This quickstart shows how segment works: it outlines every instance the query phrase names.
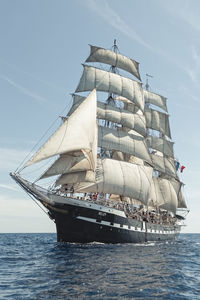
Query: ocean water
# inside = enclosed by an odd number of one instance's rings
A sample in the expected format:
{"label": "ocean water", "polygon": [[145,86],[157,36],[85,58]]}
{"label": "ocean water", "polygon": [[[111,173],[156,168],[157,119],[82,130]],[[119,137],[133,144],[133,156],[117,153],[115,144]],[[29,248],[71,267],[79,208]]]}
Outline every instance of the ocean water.
{"label": "ocean water", "polygon": [[177,241],[166,243],[128,244],[116,244],[118,245],[94,243],[82,245],[83,244],[62,244],[56,243],[56,234],[0,234],[0,299],[81,299],[182,299],[200,299],[200,234],[182,234]]}

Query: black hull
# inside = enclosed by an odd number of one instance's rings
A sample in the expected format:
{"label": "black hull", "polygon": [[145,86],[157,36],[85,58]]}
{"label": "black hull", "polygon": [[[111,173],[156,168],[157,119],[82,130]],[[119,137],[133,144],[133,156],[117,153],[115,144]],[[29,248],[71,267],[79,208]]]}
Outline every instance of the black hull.
{"label": "black hull", "polygon": [[[60,205],[57,204],[53,207],[48,205],[51,217],[53,218],[56,224],[57,232],[57,238],[58,242],[68,242],[87,243],[91,242],[114,243],[141,243],[151,241],[173,241],[179,234],[180,230],[180,226],[169,226],[136,220],[125,216],[121,216],[116,214],[117,211],[112,210],[108,213],[108,207],[106,210],[104,206],[95,205],[95,208],[82,207],[78,205],[64,204]],[[94,204],[90,205],[94,207]]]}
{"label": "black hull", "polygon": [[41,202],[49,211],[49,216],[53,219],[56,224],[57,232],[57,238],[58,242],[68,242],[87,243],[91,242],[114,243],[141,243],[151,241],[172,241],[180,234],[181,225],[168,225],[148,222],[134,219],[125,215],[125,212],[108,206],[106,206],[81,199],[71,198],[52,193],[23,179],[19,176],[15,174],[11,174],[11,176],[27,193]]}

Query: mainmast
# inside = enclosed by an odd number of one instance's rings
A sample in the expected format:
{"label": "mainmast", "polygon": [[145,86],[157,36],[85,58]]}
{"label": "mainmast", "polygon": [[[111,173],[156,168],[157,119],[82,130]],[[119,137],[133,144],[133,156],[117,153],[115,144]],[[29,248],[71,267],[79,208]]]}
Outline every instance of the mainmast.
{"label": "mainmast", "polygon": [[[114,40],[114,44],[112,48],[113,48],[113,52],[117,54],[118,52],[119,54],[119,50],[118,47],[116,43],[117,42],[115,38]],[[112,65],[111,68],[111,72],[116,73],[116,71],[117,69],[115,65]]]}
{"label": "mainmast", "polygon": [[[116,100],[115,102],[113,93],[109,93],[108,96],[108,98],[106,102],[109,105],[116,106]],[[116,38],[115,40],[114,38],[114,43],[112,47],[114,54],[115,52],[116,56],[119,51],[117,44]],[[104,125],[105,127],[116,128],[115,123],[111,122],[107,120]],[[110,68],[110,72],[114,73],[114,74],[118,73],[117,70],[117,69],[116,65],[112,64]],[[109,152],[109,157],[112,157],[112,151],[107,151],[108,154]],[[105,152],[105,151],[101,149],[101,155],[103,154],[104,156]],[[117,58],[116,61],[117,63]]]}
{"label": "mainmast", "polygon": [[[113,93],[109,93],[107,101],[107,104],[115,105],[115,103],[113,99]],[[114,45],[112,46],[113,52],[117,54],[119,51],[118,47],[116,43],[117,42],[115,38],[114,40]],[[116,74],[117,72],[118,74],[117,69],[116,65],[112,65],[110,68],[110,70],[111,72]],[[109,126],[109,122],[106,122],[106,125]]]}

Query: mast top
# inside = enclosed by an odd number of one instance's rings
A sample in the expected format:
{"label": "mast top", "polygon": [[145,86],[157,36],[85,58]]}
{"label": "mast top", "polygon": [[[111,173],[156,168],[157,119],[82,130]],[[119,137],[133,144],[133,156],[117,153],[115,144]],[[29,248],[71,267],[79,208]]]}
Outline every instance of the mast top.
{"label": "mast top", "polygon": [[148,77],[151,78],[153,78],[153,76],[149,74],[146,73],[146,83],[145,88],[148,92],[150,87],[148,81]]}
{"label": "mast top", "polygon": [[117,41],[118,40],[114,39],[113,51],[116,53],[120,51],[119,50],[117,45]]}

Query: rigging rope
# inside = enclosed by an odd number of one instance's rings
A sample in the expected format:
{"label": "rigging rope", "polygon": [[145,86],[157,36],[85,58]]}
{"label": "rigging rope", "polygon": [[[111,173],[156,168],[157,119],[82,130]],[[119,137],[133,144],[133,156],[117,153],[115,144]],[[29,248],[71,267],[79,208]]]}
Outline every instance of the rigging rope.
{"label": "rigging rope", "polygon": [[[15,171],[15,172],[19,172],[23,170],[25,168],[24,163],[26,161],[33,151],[38,145],[41,141],[46,135],[49,131],[55,124],[60,117],[58,116],[53,122],[50,126],[45,132],[36,144],[31,150],[20,164]],[[62,110],[59,114],[59,115],[63,113],[69,106],[70,104],[71,106],[72,99],[70,102],[65,105],[64,109],[62,109]]]}
{"label": "rigging rope", "polygon": [[49,216],[49,215],[47,211],[41,206],[39,204],[34,198],[31,194],[27,193],[30,197],[36,204],[37,205],[39,206],[42,211],[46,214],[47,214],[48,218]]}

